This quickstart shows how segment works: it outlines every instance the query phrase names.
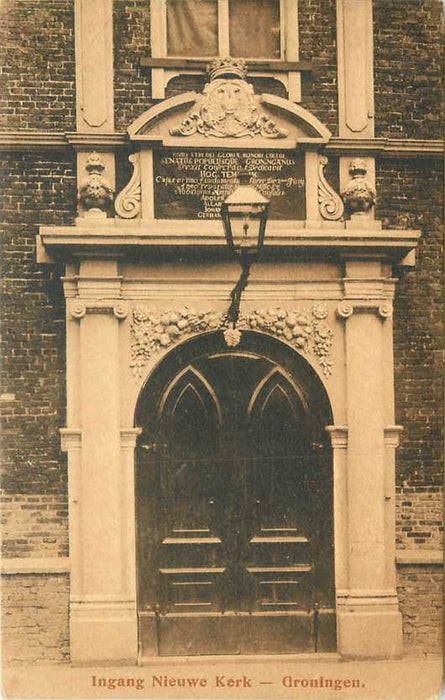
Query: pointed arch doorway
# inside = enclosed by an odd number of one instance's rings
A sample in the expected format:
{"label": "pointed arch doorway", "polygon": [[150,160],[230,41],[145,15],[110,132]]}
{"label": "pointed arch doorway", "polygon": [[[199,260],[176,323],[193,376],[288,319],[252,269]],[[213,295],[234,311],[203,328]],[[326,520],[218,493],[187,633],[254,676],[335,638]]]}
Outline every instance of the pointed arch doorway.
{"label": "pointed arch doorway", "polygon": [[323,652],[335,650],[335,612],[332,482],[332,457],[325,426],[332,423],[331,407],[322,383],[307,361],[285,344],[256,332],[244,332],[238,348],[226,348],[221,332],[195,338],[176,348],[163,359],[142,389],[136,412],[136,425],[143,429],[138,448],[136,484],[139,639],[141,656],[168,655]]}

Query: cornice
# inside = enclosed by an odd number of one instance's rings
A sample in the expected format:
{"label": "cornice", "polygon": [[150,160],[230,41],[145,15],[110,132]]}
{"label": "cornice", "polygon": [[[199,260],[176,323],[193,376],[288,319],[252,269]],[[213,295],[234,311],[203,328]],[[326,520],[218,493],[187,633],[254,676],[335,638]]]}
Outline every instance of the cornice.
{"label": "cornice", "polygon": [[128,140],[126,134],[122,132],[110,133],[91,133],[36,131],[21,131],[14,131],[0,132],[0,151],[7,152],[13,152],[49,150],[62,150],[66,148],[73,148],[77,150],[114,150],[116,147],[124,145]]}
{"label": "cornice", "polygon": [[68,145],[64,134],[60,132],[14,131],[0,132],[0,150],[4,152],[12,151],[17,152],[23,151],[56,150],[65,149]]}
{"label": "cornice", "polygon": [[65,135],[66,143],[76,149],[102,149],[113,150],[115,147],[125,145],[128,141],[127,133],[121,132],[96,134],[96,133],[67,132]]}
{"label": "cornice", "polygon": [[[78,257],[87,254],[118,255],[152,253],[161,249],[165,255],[171,252],[175,257],[183,250],[193,255],[195,250],[200,255],[205,251],[217,254],[226,254],[227,247],[220,222],[218,227],[201,227],[202,222],[187,221],[185,225],[179,221],[162,225],[158,222],[147,221],[136,226],[128,226],[120,220],[107,219],[99,226],[84,225],[80,226],[40,227],[39,250],[41,243],[48,254],[64,259],[73,255]],[[268,255],[289,257],[304,252],[310,255],[322,255],[335,256],[339,258],[363,256],[400,262],[417,245],[421,231],[411,230],[350,227],[301,228],[289,222],[285,229],[270,222],[263,255],[264,260]]]}
{"label": "cornice", "polygon": [[441,140],[390,138],[376,138],[360,139],[333,137],[324,149],[328,152],[342,154],[342,153],[349,154],[357,153],[364,154],[373,154],[396,157],[437,156],[442,157],[444,152],[444,142]]}
{"label": "cornice", "polygon": [[[17,130],[0,132],[0,151],[13,151],[60,150],[68,147],[85,150],[91,149],[110,150],[128,143],[128,136],[125,132],[103,133],[58,132]],[[325,147],[326,152],[340,154],[365,153],[396,157],[442,157],[444,152],[444,142],[440,140],[393,138],[377,138],[361,139],[332,137]]]}

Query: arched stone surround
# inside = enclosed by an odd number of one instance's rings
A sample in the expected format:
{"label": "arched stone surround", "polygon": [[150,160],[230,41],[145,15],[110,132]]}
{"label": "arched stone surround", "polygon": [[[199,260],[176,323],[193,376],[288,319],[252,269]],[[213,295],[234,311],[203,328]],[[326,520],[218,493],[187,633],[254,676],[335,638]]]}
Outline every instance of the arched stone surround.
{"label": "arched stone surround", "polygon": [[[68,267],[64,283],[67,300],[68,358],[68,427],[62,431],[64,448],[68,451],[70,484],[71,600],[71,645],[73,662],[114,661],[137,661],[136,591],[135,587],[134,448],[140,426],[134,426],[134,411],[139,393],[149,374],[171,347],[194,334],[186,332],[164,346],[156,342],[140,372],[133,371],[135,343],[150,344],[149,333],[136,340],[134,334],[135,316],[145,309],[171,314],[185,307],[211,324],[227,309],[229,291],[236,276],[236,265],[212,258],[203,269],[171,261],[135,263],[113,260],[83,260],[78,267]],[[401,654],[401,621],[394,584],[394,452],[399,428],[394,426],[392,376],[392,325],[391,314],[394,280],[387,276],[389,268],[380,261],[354,260],[339,264],[291,261],[278,263],[267,259],[253,267],[252,280],[243,299],[242,311],[247,319],[257,317],[258,312],[280,309],[280,314],[303,314],[310,318],[314,308],[330,340],[329,357],[331,372],[326,374],[313,347],[314,325],[309,327],[307,347],[300,349],[324,385],[333,409],[334,425],[329,428],[334,452],[334,493],[335,559],[339,653],[346,658],[389,658]]]}

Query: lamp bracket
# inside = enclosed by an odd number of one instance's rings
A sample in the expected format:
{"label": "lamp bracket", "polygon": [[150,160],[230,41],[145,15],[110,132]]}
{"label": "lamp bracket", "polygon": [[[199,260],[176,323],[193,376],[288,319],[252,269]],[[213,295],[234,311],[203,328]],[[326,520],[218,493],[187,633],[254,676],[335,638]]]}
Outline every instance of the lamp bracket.
{"label": "lamp bracket", "polygon": [[250,270],[253,260],[253,255],[246,251],[242,251],[240,255],[241,274],[236,284],[230,294],[231,299],[231,303],[227,312],[226,321],[231,324],[233,328],[235,328],[240,314],[240,305],[242,293],[245,289],[247,287]]}

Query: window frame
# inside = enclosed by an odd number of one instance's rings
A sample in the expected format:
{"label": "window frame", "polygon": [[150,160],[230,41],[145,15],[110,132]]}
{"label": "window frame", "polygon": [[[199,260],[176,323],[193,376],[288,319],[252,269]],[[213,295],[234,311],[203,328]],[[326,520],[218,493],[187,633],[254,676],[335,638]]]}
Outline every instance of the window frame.
{"label": "window frame", "polygon": [[[152,67],[152,97],[160,99],[165,98],[165,87],[172,78],[182,74],[202,74],[202,68],[192,64],[208,62],[216,58],[229,56],[229,0],[218,0],[218,56],[203,56],[177,57],[168,55],[167,48],[167,0],[149,0],[150,4],[151,39],[151,55],[153,59],[161,59],[175,63],[174,68],[164,67]],[[274,77],[283,83],[288,91],[290,101],[301,102],[300,71],[282,68],[281,64],[299,61],[298,20],[298,0],[280,0],[280,40],[281,58],[261,58],[245,59],[249,65],[249,74],[265,77]],[[289,31],[288,27],[294,27],[294,32]]]}
{"label": "window frame", "polygon": [[[223,57],[230,56],[230,23],[229,12],[230,0],[216,0],[217,4],[217,37],[218,53],[214,55],[204,56],[198,54],[188,57],[191,59],[210,61],[219,57]],[[283,20],[285,0],[279,0],[280,26],[280,55],[277,59],[263,56],[255,57],[255,60],[263,62],[283,61],[286,57],[285,32],[285,24]],[[184,58],[184,56],[179,56],[168,53],[167,38],[167,4],[168,0],[162,0],[162,9],[165,14],[163,21],[165,28],[165,56],[169,58]]]}

